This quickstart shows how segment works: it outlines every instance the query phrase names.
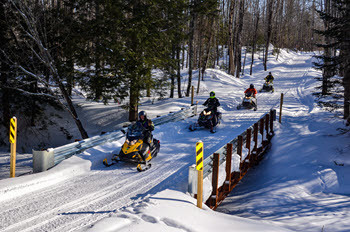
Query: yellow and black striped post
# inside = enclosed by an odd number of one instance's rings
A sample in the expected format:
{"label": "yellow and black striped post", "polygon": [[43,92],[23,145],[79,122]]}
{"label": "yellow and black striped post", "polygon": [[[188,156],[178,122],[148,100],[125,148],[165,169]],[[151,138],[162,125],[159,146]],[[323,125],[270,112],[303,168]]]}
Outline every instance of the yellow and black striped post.
{"label": "yellow and black striped post", "polygon": [[196,144],[196,168],[198,172],[198,178],[197,195],[197,207],[202,208],[203,194],[203,143],[202,141],[198,141]]}
{"label": "yellow and black striped post", "polygon": [[16,150],[17,132],[17,119],[16,117],[12,117],[10,121],[10,126],[9,141],[11,145],[11,149],[10,166],[10,177],[15,177],[16,158]]}

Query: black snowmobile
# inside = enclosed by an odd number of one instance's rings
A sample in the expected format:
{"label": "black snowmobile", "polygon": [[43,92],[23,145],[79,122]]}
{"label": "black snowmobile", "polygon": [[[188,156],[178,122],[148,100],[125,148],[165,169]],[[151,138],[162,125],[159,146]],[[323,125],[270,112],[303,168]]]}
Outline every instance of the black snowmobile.
{"label": "black snowmobile", "polygon": [[255,108],[254,109],[255,112],[257,109],[257,100],[253,97],[251,92],[247,92],[249,93],[246,93],[244,98],[243,99],[242,104],[239,104],[237,107],[238,110],[242,108],[249,109]]}
{"label": "black snowmobile", "polygon": [[266,81],[263,86],[262,89],[259,90],[259,92],[274,92],[274,87],[272,82]]}
{"label": "black snowmobile", "polygon": [[221,113],[219,112],[218,111],[216,115],[215,112],[212,108],[205,108],[200,114],[197,123],[190,125],[189,130],[193,131],[201,127],[203,127],[211,130],[210,131],[210,132],[215,133],[216,131],[216,127],[219,123],[220,124],[221,117]]}
{"label": "black snowmobile", "polygon": [[126,139],[119,153],[112,158],[112,162],[113,163],[109,164],[106,158],[103,162],[106,166],[110,166],[120,161],[137,164],[137,170],[141,172],[149,169],[151,165],[150,161],[155,157],[156,157],[160,149],[160,141],[153,138],[148,143],[144,143],[144,129],[141,123],[136,123],[129,126],[126,135]]}

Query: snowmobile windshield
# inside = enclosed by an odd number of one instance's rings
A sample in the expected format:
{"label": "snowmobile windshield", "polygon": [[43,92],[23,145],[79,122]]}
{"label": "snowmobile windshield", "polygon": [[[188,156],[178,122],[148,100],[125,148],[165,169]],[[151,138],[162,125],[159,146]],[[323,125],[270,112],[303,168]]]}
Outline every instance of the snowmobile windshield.
{"label": "snowmobile windshield", "polygon": [[144,130],[143,126],[139,123],[134,123],[136,124],[131,125],[128,127],[128,131],[126,136],[129,141],[131,141],[139,139],[143,136],[143,132]]}

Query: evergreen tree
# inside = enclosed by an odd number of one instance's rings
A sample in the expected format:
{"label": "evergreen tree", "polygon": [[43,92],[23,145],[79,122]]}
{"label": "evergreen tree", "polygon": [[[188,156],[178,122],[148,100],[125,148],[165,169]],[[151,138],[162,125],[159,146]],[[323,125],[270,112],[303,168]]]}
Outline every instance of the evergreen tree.
{"label": "evergreen tree", "polygon": [[[324,31],[317,30],[316,32],[330,39],[326,40],[327,44],[318,44],[321,48],[327,49],[340,50],[340,52],[333,55],[330,53],[325,53],[321,56],[317,56],[323,61],[320,63],[315,63],[316,67],[323,70],[327,70],[327,72],[324,71],[322,80],[324,85],[331,90],[325,92],[337,99],[344,98],[344,102],[343,106],[344,112],[344,118],[348,118],[350,115],[350,38],[350,3],[346,0],[333,0],[329,3],[333,10],[331,12],[326,6],[325,11],[319,11],[320,16],[327,26]],[[321,102],[321,103],[332,108],[337,108],[341,107],[335,102],[327,102]],[[340,92],[338,87],[340,84],[344,87],[344,91]],[[331,89],[336,89],[339,90],[335,92]],[[321,94],[325,95],[324,90]],[[343,78],[338,78],[339,76]]]}

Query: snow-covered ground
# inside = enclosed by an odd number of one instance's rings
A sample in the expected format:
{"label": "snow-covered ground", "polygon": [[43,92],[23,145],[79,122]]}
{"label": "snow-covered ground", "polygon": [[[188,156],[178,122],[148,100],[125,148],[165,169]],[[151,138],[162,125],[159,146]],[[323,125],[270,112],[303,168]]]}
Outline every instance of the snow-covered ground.
{"label": "snow-covered ground", "polygon": [[[321,73],[312,69],[312,53],[298,53],[282,51],[278,61],[271,57],[268,66],[275,78],[275,93],[258,93],[258,108],[257,112],[246,110],[236,110],[236,106],[241,102],[243,92],[252,82],[259,90],[267,73],[262,70],[261,62],[257,61],[254,66],[254,75],[237,79],[217,69],[208,69],[199,94],[195,100],[202,104],[213,89],[220,101],[223,120],[214,135],[205,130],[189,132],[187,127],[197,119],[191,118],[185,120],[156,127],[154,135],[161,143],[161,151],[153,161],[151,169],[139,174],[133,165],[122,164],[105,168],[101,162],[104,157],[110,158],[112,153],[119,150],[124,139],[90,149],[79,155],[70,158],[46,172],[0,180],[0,231],[205,231],[340,231],[350,231],[350,181],[346,179],[350,171],[350,151],[349,134],[342,135],[336,129],[343,126],[343,121],[317,107],[312,94],[316,85],[315,78]],[[204,152],[205,158],[241,133],[257,120],[272,107],[278,108],[281,91],[284,93],[284,105],[281,125],[275,124],[276,134],[272,141],[272,149],[258,167],[251,170],[218,209],[218,213],[205,208],[201,210],[196,207],[196,200],[186,194],[187,189],[188,167],[195,162],[195,143],[199,140],[204,141]],[[155,102],[145,100],[140,108],[147,111],[151,117],[179,109],[189,103],[188,97],[181,99],[167,99]],[[100,105],[99,111],[101,115],[106,114]],[[90,109],[93,116],[94,107],[91,103]]]}

